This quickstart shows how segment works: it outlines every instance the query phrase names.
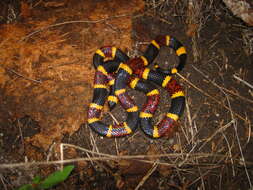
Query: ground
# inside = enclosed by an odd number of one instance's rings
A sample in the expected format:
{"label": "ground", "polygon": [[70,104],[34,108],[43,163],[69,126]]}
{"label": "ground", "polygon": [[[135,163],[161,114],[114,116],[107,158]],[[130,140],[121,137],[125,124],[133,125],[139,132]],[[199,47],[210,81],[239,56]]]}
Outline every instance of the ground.
{"label": "ground", "polygon": [[[67,180],[57,185],[53,189],[175,189],[252,189],[253,167],[252,151],[253,147],[252,134],[253,74],[253,30],[236,17],[218,0],[190,6],[183,1],[127,1],[88,1],[66,0],[64,1],[22,1],[16,9],[18,17],[12,12],[12,19],[1,19],[0,34],[0,59],[1,63],[0,72],[0,180],[0,189],[12,189],[31,182],[34,176],[40,175],[44,177],[59,169],[60,165],[50,163],[61,158],[60,144],[64,143],[64,159],[74,159],[71,163],[75,165],[75,169]],[[92,98],[94,71],[92,57],[97,48],[106,45],[113,45],[120,48],[131,57],[140,56],[152,39],[159,35],[172,35],[182,42],[186,48],[188,57],[186,67],[175,77],[184,88],[186,95],[186,107],[175,132],[170,136],[155,140],[147,138],[139,128],[132,136],[113,139],[100,137],[88,128],[87,121],[87,108]],[[155,62],[165,69],[177,64],[177,56],[167,48],[163,48]],[[159,107],[153,122],[157,122],[170,107],[170,100],[162,88],[158,88],[162,93]],[[110,113],[105,108],[103,121],[113,122],[111,115],[121,122],[126,116],[123,109],[119,105]],[[146,99],[142,93],[127,89],[140,108]]]}

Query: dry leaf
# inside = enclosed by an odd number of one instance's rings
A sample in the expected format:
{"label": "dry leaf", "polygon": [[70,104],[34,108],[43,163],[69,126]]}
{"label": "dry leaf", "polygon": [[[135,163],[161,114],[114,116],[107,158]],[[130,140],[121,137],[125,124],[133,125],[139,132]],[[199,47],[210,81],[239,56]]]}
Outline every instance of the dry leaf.
{"label": "dry leaf", "polygon": [[178,152],[182,150],[182,148],[180,144],[174,144],[173,147],[174,151]]}

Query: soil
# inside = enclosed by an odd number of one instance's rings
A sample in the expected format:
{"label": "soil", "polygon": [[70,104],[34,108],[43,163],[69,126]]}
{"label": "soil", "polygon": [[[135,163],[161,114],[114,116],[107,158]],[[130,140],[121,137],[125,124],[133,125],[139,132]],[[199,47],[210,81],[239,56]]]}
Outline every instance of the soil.
{"label": "soil", "polygon": [[[218,0],[202,6],[201,14],[194,20],[187,11],[187,6],[181,1],[152,4],[151,1],[141,2],[129,1],[130,6],[124,7],[122,1],[87,1],[67,0],[65,1],[30,1],[19,6],[20,17],[0,27],[2,33],[0,46],[4,53],[0,54],[0,59],[3,63],[0,68],[0,180],[0,189],[13,189],[31,182],[34,177],[39,175],[44,178],[59,168],[57,164],[33,164],[29,166],[15,167],[10,164],[40,161],[54,161],[60,159],[60,143],[66,143],[64,151],[64,159],[74,159],[75,169],[67,179],[51,189],[95,189],[100,190],[127,189],[179,189],[183,190],[198,189],[252,189],[253,170],[253,133],[251,129],[253,118],[253,30],[236,17]],[[183,43],[187,50],[188,57],[186,67],[175,77],[184,88],[186,95],[186,108],[178,124],[177,129],[172,135],[155,140],[146,137],[140,129],[130,136],[116,139],[102,138],[88,128],[86,115],[87,107],[92,98],[94,70],[91,57],[97,48],[110,44],[115,45],[133,57],[142,55],[150,41],[158,35],[168,35],[175,37]],[[163,47],[155,61],[164,69],[170,68],[179,61],[172,50]],[[166,92],[160,86],[161,100],[153,122],[157,122],[170,107],[170,100]],[[145,100],[144,94],[127,88],[130,95],[140,108]],[[119,122],[127,117],[121,106],[117,105],[111,113]],[[64,24],[48,27],[53,24],[66,22],[71,20],[96,20],[95,24],[85,23]],[[114,121],[106,108],[102,120],[109,123]],[[119,159],[108,159],[108,155],[117,155]],[[97,7],[104,5],[106,11]],[[125,14],[131,10],[131,16]],[[137,4],[133,10],[133,2]],[[112,15],[121,15],[119,18]],[[88,158],[83,160],[78,158]]]}

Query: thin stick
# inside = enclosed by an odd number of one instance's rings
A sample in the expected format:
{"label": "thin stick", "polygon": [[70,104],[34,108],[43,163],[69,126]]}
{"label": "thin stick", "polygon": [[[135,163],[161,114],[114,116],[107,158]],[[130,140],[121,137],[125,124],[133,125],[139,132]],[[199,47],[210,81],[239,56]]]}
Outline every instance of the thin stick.
{"label": "thin stick", "polygon": [[[64,153],[63,148],[64,150],[64,144],[61,143],[60,146],[60,150],[61,158],[60,158],[62,162],[64,159]],[[61,171],[63,171],[63,164],[61,164]]]}
{"label": "thin stick", "polygon": [[[243,154],[241,146],[240,141],[237,130],[237,124],[235,121],[233,124],[235,132],[236,138],[240,152],[243,164],[247,178],[249,182],[250,188],[252,188],[252,185],[251,180],[249,176],[245,161],[244,155]],[[230,109],[229,109],[231,116],[232,119],[236,121],[234,117],[234,113],[233,113],[231,105],[228,97],[226,93],[224,92],[223,92],[225,95],[226,99],[228,103],[228,105]]]}
{"label": "thin stick", "polygon": [[[97,146],[96,141],[94,137],[94,133],[90,132],[90,142],[92,147],[93,148],[91,149],[95,151],[92,151],[93,153],[91,153],[92,155],[93,157],[94,155],[94,153],[98,153],[99,153],[99,150]],[[85,152],[87,156],[90,160],[90,161],[92,164],[93,165],[94,164],[92,158],[89,153],[90,152],[85,151]],[[65,146],[70,146],[67,144],[65,144]]]}
{"label": "thin stick", "polygon": [[227,89],[223,87],[220,87],[220,88],[228,93],[233,95],[239,98],[244,101],[246,101],[252,104],[253,104],[253,100],[247,98],[238,94],[237,94],[231,90]]}
{"label": "thin stick", "polygon": [[[190,157],[198,158],[215,157],[223,157],[224,155],[217,154],[203,153],[194,153],[196,154],[182,153],[161,154],[151,155],[140,155],[122,156],[112,155],[108,154],[95,152],[84,148],[69,144],[62,143],[63,145],[61,146],[66,146],[75,148],[84,151],[88,153],[99,155],[99,157],[87,158],[80,158],[64,160],[51,161],[45,162],[46,161],[36,162],[28,162],[9,164],[0,164],[0,169],[3,168],[10,168],[21,167],[26,166],[27,167],[35,165],[40,165],[59,164],[70,163],[75,162],[82,161],[109,160],[129,159],[135,159],[154,158],[158,158],[167,157],[176,158],[182,155],[184,155]],[[175,164],[171,164],[171,166],[175,166]],[[251,164],[250,161],[249,164]]]}
{"label": "thin stick", "polygon": [[83,23],[88,23],[93,24],[106,21],[106,20],[115,19],[113,18],[118,18],[122,17],[131,16],[131,14],[124,14],[120,15],[117,15],[109,17],[96,20],[80,20],[68,21],[60,23],[58,23],[47,26],[41,28],[23,37],[19,42],[23,41],[28,38],[35,34],[48,29],[55,27],[64,25],[68,24]]}
{"label": "thin stick", "polygon": [[235,161],[233,161],[231,148],[229,143],[227,139],[225,134],[222,132],[222,134],[228,146],[230,159],[231,161],[233,176],[234,178],[235,176],[234,162]]}
{"label": "thin stick", "polygon": [[207,171],[196,179],[187,186],[189,187],[201,179],[202,179],[202,177],[207,175],[210,171],[210,170]]}
{"label": "thin stick", "polygon": [[247,143],[249,143],[251,136],[252,129],[251,128],[251,124],[249,120],[249,127],[248,134]]}
{"label": "thin stick", "polygon": [[[183,76],[180,74],[178,73],[176,74],[190,85],[206,96],[214,101],[229,111],[230,111],[230,108],[229,107],[225,105],[221,102],[215,98],[208,94],[206,92],[195,85]],[[234,115],[236,116],[243,121],[247,123],[249,123],[248,121],[239,114],[233,111]]]}
{"label": "thin stick", "polygon": [[37,80],[29,78],[21,74],[20,74],[17,72],[11,69],[5,68],[7,70],[15,74],[20,77],[24,78],[24,79],[39,83],[43,83],[42,82],[41,80]]}
{"label": "thin stick", "polygon": [[[55,141],[49,148],[48,154],[47,155],[46,160],[49,161],[52,154],[52,151],[56,144]],[[62,158],[62,160],[63,160],[63,159]]]}
{"label": "thin stick", "polygon": [[136,187],[135,190],[138,190],[142,185],[143,187],[143,185],[146,181],[157,168],[158,165],[155,161],[152,167],[142,179]]}
{"label": "thin stick", "polygon": [[[247,168],[245,160],[241,146],[240,140],[238,134],[237,130],[237,126],[235,122],[233,125],[234,126],[235,134],[238,145],[240,152],[242,161],[245,171],[250,187],[250,189],[252,188],[252,184],[251,181]],[[229,106],[230,107],[231,107],[228,97],[226,96]],[[234,116],[231,108],[231,117],[234,118]]]}
{"label": "thin stick", "polygon": [[[178,167],[180,167],[184,164],[185,164],[188,159],[190,156],[191,154],[192,156],[191,152],[193,152],[193,151],[197,145],[197,142],[188,153],[184,153],[185,156],[186,154],[186,157],[183,161],[178,164]],[[182,154],[183,154],[183,153],[182,152]]]}
{"label": "thin stick", "polygon": [[[186,133],[186,131],[182,125],[180,125],[181,129],[181,131],[182,131],[185,138],[188,144],[190,143],[190,142]],[[186,127],[185,127],[186,129],[188,128]]]}
{"label": "thin stick", "polygon": [[22,151],[24,152],[25,147],[24,142],[24,140],[22,130],[20,126],[21,125],[19,119],[18,122],[18,126],[20,134],[22,145]]}
{"label": "thin stick", "polygon": [[[117,156],[107,157],[109,156],[100,157],[84,158],[69,159],[61,161],[62,160],[51,161],[47,162],[43,161],[37,162],[26,162],[7,164],[0,164],[0,169],[4,169],[8,168],[10,169],[18,167],[27,168],[33,166],[43,165],[58,164],[64,164],[77,162],[84,161],[104,161],[113,160],[128,159],[132,159],[138,161],[150,163],[150,161],[144,160],[141,159],[148,158],[168,157],[172,157],[175,158],[180,156],[180,154],[176,154],[174,153],[169,155],[164,154],[163,156],[161,155],[145,155],[125,156]],[[197,157],[201,158],[214,157],[224,157],[224,155],[213,154],[209,153],[204,153],[200,154],[195,153],[195,154],[190,155],[196,158]],[[210,166],[212,167],[215,166],[215,168],[222,166],[215,163],[215,165],[210,163],[205,163],[207,164],[200,164],[205,167]],[[170,164],[166,163],[158,162],[156,163],[166,165],[168,166],[175,167],[175,163]],[[185,163],[189,166],[186,167],[193,166],[191,167],[197,166],[197,164],[189,163]],[[253,164],[252,162],[247,162],[251,167]],[[228,163],[225,163],[221,165],[225,165]],[[246,165],[246,160],[245,163]]]}
{"label": "thin stick", "polygon": [[[201,173],[200,167],[198,167],[198,171],[200,175],[201,181],[202,189],[205,190],[205,185],[202,172]],[[198,163],[199,163],[197,158],[196,161]]]}
{"label": "thin stick", "polygon": [[[190,110],[187,98],[186,100],[186,104],[187,116],[190,128],[189,127],[189,131],[191,135],[191,140],[193,143],[194,138],[193,140],[194,134],[192,123],[192,119]],[[190,143],[189,140],[188,136],[187,139],[188,145]]]}
{"label": "thin stick", "polygon": [[0,178],[5,190],[7,190],[7,187],[4,181],[3,176],[4,175],[0,174]]}
{"label": "thin stick", "polygon": [[118,145],[117,138],[115,138],[115,142],[116,154],[119,155],[119,150]]}
{"label": "thin stick", "polygon": [[[183,152],[183,148],[181,147],[183,147],[180,136],[177,132],[176,134],[177,134],[178,141],[180,146],[180,151],[182,155]],[[183,156],[182,157],[183,159]]]}
{"label": "thin stick", "polygon": [[208,75],[204,73],[193,65],[191,66],[198,72],[207,80],[216,87],[220,89],[221,90],[226,91],[226,92],[238,97],[239,98],[244,101],[245,101],[249,102],[253,104],[253,100],[251,100],[247,98],[237,94],[230,90],[220,86],[216,83],[213,81],[211,81],[209,76]]}
{"label": "thin stick", "polygon": [[204,143],[200,146],[198,150],[200,150],[209,142],[219,133],[223,132],[224,131],[233,124],[235,123],[235,120],[231,120],[230,122],[223,126],[218,128],[210,137],[206,139],[205,143]]}
{"label": "thin stick", "polygon": [[119,125],[119,122],[118,121],[111,112],[107,112],[111,117],[116,124]]}
{"label": "thin stick", "polygon": [[253,89],[253,85],[252,85],[246,81],[242,79],[234,74],[233,77],[243,83],[247,86]]}

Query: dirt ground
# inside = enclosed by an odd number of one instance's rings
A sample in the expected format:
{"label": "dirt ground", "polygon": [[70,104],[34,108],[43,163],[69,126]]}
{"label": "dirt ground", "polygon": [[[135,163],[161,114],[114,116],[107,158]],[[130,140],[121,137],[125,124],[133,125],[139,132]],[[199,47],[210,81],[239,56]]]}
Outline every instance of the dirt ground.
{"label": "dirt ground", "polygon": [[[51,189],[87,189],[105,190],[122,189],[130,190],[145,189],[170,190],[216,189],[245,190],[252,189],[253,169],[253,133],[251,129],[253,118],[253,29],[234,16],[219,0],[211,1],[201,1],[191,7],[184,1],[152,1],[130,0],[126,3],[122,0],[117,1],[66,0],[62,1],[13,1],[15,6],[2,8],[0,31],[0,161],[0,189],[14,189],[24,184],[30,183],[34,177],[39,175],[44,177],[59,169],[60,165],[52,162],[62,159],[72,159],[71,163],[75,165],[75,169],[67,180]],[[92,57],[96,49],[105,45],[113,45],[120,48],[131,57],[141,56],[152,39],[159,35],[172,35],[182,42],[186,48],[188,57],[186,67],[175,77],[184,88],[186,95],[186,108],[173,135],[156,140],[146,137],[140,129],[130,136],[116,139],[102,138],[88,128],[87,121],[87,108],[92,98],[94,71]],[[170,68],[178,62],[174,52],[166,48],[162,48],[155,62],[165,69]],[[161,99],[154,123],[160,120],[170,107],[170,98],[160,87]],[[111,114],[105,108],[103,121],[113,122],[112,116],[121,122],[127,116],[119,104]],[[142,93],[127,89],[140,108],[146,99]],[[60,151],[60,143],[64,143],[64,152]]]}

